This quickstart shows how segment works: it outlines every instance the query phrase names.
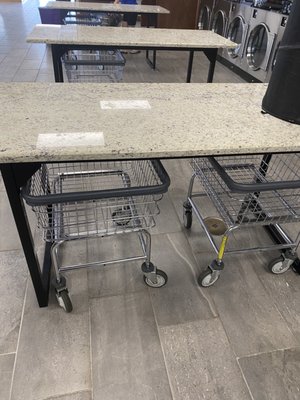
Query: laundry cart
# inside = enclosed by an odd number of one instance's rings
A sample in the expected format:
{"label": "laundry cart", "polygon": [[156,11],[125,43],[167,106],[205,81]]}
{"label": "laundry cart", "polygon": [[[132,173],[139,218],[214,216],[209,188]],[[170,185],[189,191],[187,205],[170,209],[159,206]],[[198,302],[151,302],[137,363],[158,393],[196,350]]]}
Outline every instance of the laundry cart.
{"label": "laundry cart", "polygon": [[[77,83],[90,82],[100,83],[115,82],[120,82],[123,77],[123,72],[126,61],[120,50],[108,50],[94,51],[72,50],[63,55],[62,60],[68,81]],[[99,13],[77,12],[72,12],[68,13],[64,20],[64,24],[70,24],[96,26],[117,26],[121,20],[120,14],[114,13]]]}
{"label": "laundry cart", "polygon": [[[137,260],[144,260],[141,267],[144,277],[144,281],[148,286],[157,288],[165,285],[167,281],[167,275],[151,263],[151,237],[147,229],[155,225],[155,217],[159,212],[158,203],[168,188],[170,181],[167,173],[159,160],[133,160],[129,161],[85,162],[42,164],[23,188],[21,192],[27,204],[31,206],[37,217],[38,227],[42,229],[44,240],[51,243],[51,258],[55,273],[54,286],[59,305],[69,312],[73,310],[65,278],[62,272],[85,267],[101,266],[121,262]],[[141,246],[140,254],[116,260],[105,260],[89,263],[75,265],[61,266],[59,247],[66,241],[73,242],[80,239],[111,236],[119,234],[136,234]]]}
{"label": "laundry cart", "polygon": [[122,19],[121,15],[117,13],[92,13],[84,11],[76,12],[78,11],[69,11],[63,20],[63,24],[71,25],[75,24],[78,25],[101,26],[118,26]]}
{"label": "laundry cart", "polygon": [[[199,275],[198,284],[204,286],[211,286],[216,282],[224,268],[224,253],[242,253],[250,251],[281,250],[281,255],[271,260],[268,267],[272,273],[279,274],[284,273],[294,263],[299,261],[296,252],[300,241],[299,234],[292,240],[283,228],[282,224],[298,222],[300,213],[300,154],[266,154],[264,155],[234,156],[195,158],[190,162],[194,172],[190,181],[187,198],[183,205],[184,215],[184,224],[187,229],[192,227],[193,214],[197,217],[218,257]],[[231,250],[227,250],[227,242],[234,231],[257,225],[268,226],[280,234],[284,240],[277,240],[277,244]],[[199,201],[201,197],[208,197],[216,211],[216,216],[204,218]],[[200,184],[200,190],[194,190],[195,178]],[[218,242],[215,236],[221,236]]]}
{"label": "laundry cart", "polygon": [[80,50],[73,50],[63,55],[62,59],[68,81],[75,83],[97,83],[120,82],[123,77],[123,72],[125,64],[125,59],[119,50],[86,51]]}

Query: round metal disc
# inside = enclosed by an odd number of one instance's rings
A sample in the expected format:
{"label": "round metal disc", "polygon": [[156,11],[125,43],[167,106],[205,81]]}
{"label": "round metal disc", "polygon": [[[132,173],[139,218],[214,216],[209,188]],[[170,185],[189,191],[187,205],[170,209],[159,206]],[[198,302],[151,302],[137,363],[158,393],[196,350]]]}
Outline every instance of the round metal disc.
{"label": "round metal disc", "polygon": [[204,220],[204,222],[210,234],[217,236],[221,236],[226,232],[227,228],[226,224],[224,222],[221,218],[217,217],[206,217]]}

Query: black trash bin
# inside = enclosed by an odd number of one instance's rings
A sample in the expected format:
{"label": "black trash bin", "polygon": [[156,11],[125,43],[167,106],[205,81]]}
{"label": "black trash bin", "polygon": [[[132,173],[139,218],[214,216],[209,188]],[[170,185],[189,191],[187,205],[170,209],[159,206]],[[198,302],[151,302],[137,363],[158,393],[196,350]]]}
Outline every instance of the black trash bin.
{"label": "black trash bin", "polygon": [[268,88],[262,103],[262,110],[276,117],[293,123],[300,124],[300,0],[294,0],[293,4],[287,25],[280,47],[279,47],[275,65]]}

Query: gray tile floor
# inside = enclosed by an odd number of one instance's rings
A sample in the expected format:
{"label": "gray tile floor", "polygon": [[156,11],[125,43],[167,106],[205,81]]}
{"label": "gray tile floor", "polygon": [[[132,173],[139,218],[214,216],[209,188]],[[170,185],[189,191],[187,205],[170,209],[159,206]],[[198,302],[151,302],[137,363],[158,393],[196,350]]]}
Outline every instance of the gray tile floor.
{"label": "gray tile floor", "polygon": [[[182,226],[182,205],[191,173],[187,160],[164,161],[172,180],[170,190],[161,203],[161,213],[153,230],[153,261],[168,273],[169,279],[167,286],[157,290],[147,288],[143,283],[139,263],[117,265],[99,270],[82,270],[69,273],[68,278],[74,309],[71,314],[66,314],[57,305],[52,292],[48,309],[38,308],[2,182],[0,181],[0,210],[1,224],[0,249],[0,400],[196,400],[285,400],[300,399],[300,277],[291,271],[282,276],[274,276],[267,272],[266,265],[275,254],[230,255],[226,259],[226,269],[214,287],[204,289],[197,286],[196,276],[215,256],[197,222],[188,233]],[[53,81],[50,51],[43,45],[27,45],[25,36],[38,21],[37,0],[29,0],[23,4],[8,3],[0,5],[0,81]],[[150,70],[144,60],[144,54],[128,55],[123,80],[129,82],[184,82],[188,54],[159,52],[157,72]],[[130,236],[105,240],[82,241],[75,247],[66,244],[63,254],[64,262],[98,259],[100,248],[102,256],[134,251],[136,243]],[[269,239],[261,229],[243,231],[232,240],[239,247],[245,243],[264,242]],[[196,55],[193,82],[204,82],[208,63],[202,55]],[[241,80],[219,64],[214,79],[218,82],[241,82]],[[207,216],[214,212],[206,201],[202,207]]]}

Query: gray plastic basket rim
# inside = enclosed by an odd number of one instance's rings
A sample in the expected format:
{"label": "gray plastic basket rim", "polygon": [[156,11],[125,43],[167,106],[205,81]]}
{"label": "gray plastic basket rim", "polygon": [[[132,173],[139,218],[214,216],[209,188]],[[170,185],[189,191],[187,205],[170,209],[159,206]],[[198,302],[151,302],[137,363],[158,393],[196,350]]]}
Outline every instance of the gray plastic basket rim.
{"label": "gray plastic basket rim", "polygon": [[248,193],[257,191],[257,192],[277,190],[292,189],[300,188],[300,180],[288,181],[266,182],[253,183],[245,184],[235,182],[227,173],[225,170],[218,162],[214,157],[208,157],[209,161],[213,167],[232,192],[243,193]]}
{"label": "gray plastic basket rim", "polygon": [[47,206],[50,204],[65,203],[69,203],[81,201],[87,201],[108,198],[128,197],[137,196],[141,196],[161,194],[167,192],[170,182],[169,176],[162,164],[160,160],[149,160],[158,176],[161,181],[161,184],[153,186],[149,186],[124,188],[79,192],[73,192],[58,194],[51,194],[36,196],[30,194],[30,187],[31,179],[29,179],[26,185],[21,188],[21,195],[29,206]]}

